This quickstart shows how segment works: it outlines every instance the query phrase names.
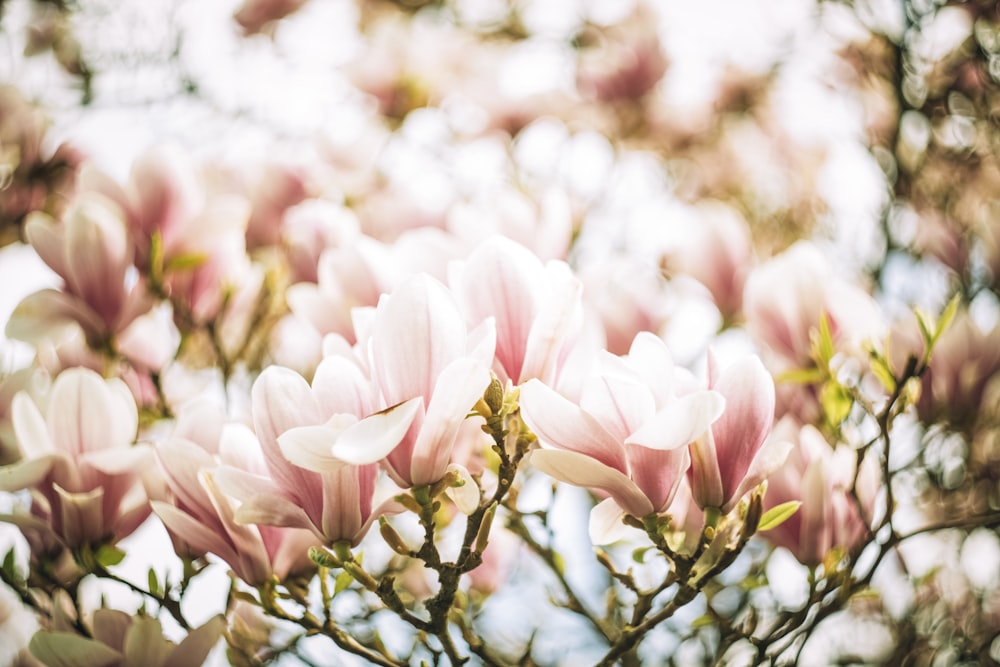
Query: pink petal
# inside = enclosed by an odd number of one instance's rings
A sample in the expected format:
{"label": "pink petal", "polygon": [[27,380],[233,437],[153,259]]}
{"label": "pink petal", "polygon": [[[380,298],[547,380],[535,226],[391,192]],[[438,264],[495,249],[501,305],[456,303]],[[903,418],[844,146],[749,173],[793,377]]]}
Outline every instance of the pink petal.
{"label": "pink petal", "polygon": [[709,428],[725,409],[726,401],[720,393],[712,391],[699,391],[680,397],[669,402],[644,424],[640,429],[633,433],[625,440],[625,444],[634,444],[658,450],[667,450],[683,447],[694,441]]}
{"label": "pink petal", "polygon": [[56,447],[77,458],[84,452],[122,444],[123,428],[115,426],[116,420],[122,419],[129,428],[135,418],[136,407],[133,400],[130,407],[124,405],[98,374],[87,368],[69,368],[59,375],[53,385],[49,402],[58,409],[49,410],[48,427]]}
{"label": "pink petal", "polygon": [[628,436],[642,426],[644,422],[654,415],[656,408],[653,396],[647,387],[630,379],[607,374],[591,378],[585,382],[580,401],[580,406],[582,410],[596,418],[617,441],[624,442]]}
{"label": "pink petal", "polygon": [[444,368],[435,386],[415,444],[410,464],[411,480],[414,484],[429,484],[438,481],[444,474],[448,465],[459,429],[476,402],[484,393],[491,380],[488,367],[473,358],[461,358]]}
{"label": "pink petal", "polygon": [[660,512],[666,511],[676,494],[679,486],[691,461],[687,447],[668,450],[656,450],[637,445],[629,445],[627,449],[630,477],[654,506],[655,511]]}
{"label": "pink petal", "polygon": [[236,553],[223,535],[207,527],[189,515],[170,504],[158,501],[151,501],[151,507],[153,511],[160,519],[168,531],[190,547],[193,552],[198,554],[213,553],[227,562],[236,562]]}
{"label": "pink petal", "polygon": [[726,369],[713,387],[726,397],[726,408],[724,413],[712,426],[718,456],[721,477],[727,500],[734,494],[741,481],[746,474],[752,460],[763,444],[772,427],[775,405],[774,382],[757,356],[748,356]]}
{"label": "pink petal", "polygon": [[65,278],[67,274],[66,255],[65,228],[56,222],[47,214],[40,212],[34,212],[28,216],[24,226],[25,237],[44,262],[61,277]]}
{"label": "pink petal", "polygon": [[377,306],[372,341],[373,370],[386,401],[395,404],[417,396],[430,397],[436,380],[447,364],[464,353],[466,346],[466,327],[464,319],[452,296],[441,283],[423,274],[419,274],[401,285],[390,295],[384,295]]}
{"label": "pink petal", "polygon": [[303,509],[284,496],[261,494],[251,498],[239,506],[234,515],[234,520],[240,524],[258,524],[262,525],[309,529],[322,540],[323,536]]}
{"label": "pink petal", "polygon": [[582,285],[565,262],[550,262],[546,267],[546,277],[550,288],[539,308],[528,337],[523,366],[516,379],[519,383],[529,378],[536,378],[551,382],[556,380],[556,375],[564,358],[564,349],[582,323]]}
{"label": "pink petal", "polygon": [[617,470],[609,467],[590,457],[578,452],[542,449],[532,452],[529,460],[533,467],[560,481],[577,486],[603,491],[612,497],[623,510],[636,517],[643,517],[655,511],[653,505],[632,480]]}
{"label": "pink petal", "polygon": [[110,520],[114,517],[105,517],[103,509],[104,489],[99,488],[83,493],[72,493],[55,484],[54,488],[60,499],[59,508],[63,537],[69,546],[74,547],[86,544],[94,544],[109,537]]}
{"label": "pink petal", "polygon": [[722,507],[723,513],[731,510],[745,494],[763,482],[773,472],[783,465],[794,446],[792,443],[775,439],[767,442],[755,455],[746,474],[740,482],[732,496]]}
{"label": "pink petal", "polygon": [[628,469],[623,446],[596,419],[576,405],[539,381],[532,379],[520,388],[520,404],[521,414],[527,424],[540,440],[558,448],[583,454],[623,473]]}
{"label": "pink petal", "polygon": [[28,296],[19,303],[6,324],[5,333],[8,338],[30,342],[35,342],[52,336],[54,328],[77,323],[83,330],[89,340],[100,340],[108,331],[107,326],[95,312],[85,303],[75,296],[53,289],[43,289]]}

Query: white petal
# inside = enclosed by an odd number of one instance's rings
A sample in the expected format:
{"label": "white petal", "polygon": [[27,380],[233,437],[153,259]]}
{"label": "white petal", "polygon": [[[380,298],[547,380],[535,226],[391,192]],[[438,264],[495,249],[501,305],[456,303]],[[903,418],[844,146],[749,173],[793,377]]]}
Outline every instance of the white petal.
{"label": "white petal", "polygon": [[422,398],[418,397],[369,416],[348,428],[337,438],[332,447],[332,455],[341,461],[355,465],[363,465],[377,462],[389,455],[405,436],[422,405]]}
{"label": "white petal", "polygon": [[537,450],[531,453],[529,461],[533,467],[560,481],[577,486],[603,491],[615,499],[625,511],[637,517],[643,517],[654,511],[653,505],[632,480],[619,471],[583,454],[569,451],[551,450]]}
{"label": "white petal", "polygon": [[336,430],[326,425],[293,428],[278,437],[278,443],[284,457],[291,463],[302,468],[317,472],[333,472],[348,464],[332,455],[332,447],[339,434]]}
{"label": "white petal", "polygon": [[463,466],[456,464],[452,464],[448,466],[449,472],[457,473],[459,478],[462,482],[461,486],[454,486],[446,490],[447,495],[451,498],[461,512],[466,515],[470,515],[478,509],[480,501],[480,488],[467,469]]}
{"label": "white petal", "polygon": [[15,434],[19,443],[22,455],[27,459],[53,453],[55,449],[43,416],[34,402],[26,392],[19,392],[13,399],[11,409],[11,417]]}
{"label": "white petal", "polygon": [[723,412],[725,407],[725,399],[720,393],[712,391],[700,391],[672,400],[626,440],[626,444],[637,444],[653,449],[665,450],[674,449],[688,445],[702,435]]}
{"label": "white petal", "polygon": [[591,542],[598,546],[610,544],[624,539],[628,536],[629,528],[623,521],[626,514],[613,498],[607,498],[595,506],[590,513],[588,528]]}

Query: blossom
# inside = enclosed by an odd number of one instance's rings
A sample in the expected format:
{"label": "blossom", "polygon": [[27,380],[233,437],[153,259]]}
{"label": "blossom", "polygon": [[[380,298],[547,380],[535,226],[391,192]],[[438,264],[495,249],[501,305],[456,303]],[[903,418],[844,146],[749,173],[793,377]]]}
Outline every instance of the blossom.
{"label": "blossom", "polygon": [[309,529],[327,544],[345,540],[357,545],[373,521],[386,508],[373,505],[378,461],[397,445],[416,416],[416,402],[400,406],[393,410],[377,412],[373,409],[375,398],[370,382],[359,366],[344,357],[331,357],[319,365],[311,387],[300,375],[288,369],[272,366],[263,372],[252,388],[252,407],[255,430],[261,445],[266,472],[254,473],[232,467],[221,468],[216,474],[222,488],[243,502],[234,515],[237,522]]}
{"label": "blossom", "polygon": [[[594,373],[586,380],[577,405],[536,379],[523,384],[520,394],[521,415],[545,448],[533,453],[530,460],[534,467],[561,481],[597,490],[610,497],[619,510],[636,517],[667,511],[690,462],[687,445],[699,437],[724,412],[725,398],[716,390],[693,389],[693,378],[675,366],[663,340],[649,333],[639,333],[625,357],[602,353]],[[614,511],[605,504],[599,511]]]}
{"label": "blossom", "polygon": [[146,446],[134,445],[138,421],[136,404],[126,385],[119,379],[105,380],[89,369],[74,368],[62,372],[53,383],[45,413],[23,392],[15,396],[12,407],[13,428],[23,456],[20,462],[0,468],[0,491],[35,490],[36,513],[47,519],[54,534],[71,548],[117,541],[133,532],[150,513],[141,473],[149,461],[150,451]]}
{"label": "blossom", "polygon": [[497,337],[494,369],[502,381],[510,380],[517,385],[533,377],[554,385],[567,355],[573,338],[582,321],[581,285],[565,262],[553,261],[545,265],[529,250],[503,237],[493,237],[479,246],[463,264],[453,266],[451,284],[471,324],[477,324],[492,317],[496,323]]}
{"label": "blossom", "polygon": [[721,372],[710,350],[708,387],[725,397],[726,412],[691,444],[691,467],[688,472],[693,497],[701,508],[717,508],[724,514],[728,513],[747,492],[760,484],[784,459],[791,447],[788,443],[773,440],[764,445],[773,423],[775,404],[774,382],[757,356],[747,356]]}
{"label": "blossom", "polygon": [[[311,532],[297,529],[241,525],[236,522],[234,502],[223,493],[215,479],[215,473],[220,463],[202,447],[182,438],[173,438],[157,446],[157,455],[174,499],[172,504],[154,501],[152,507],[174,539],[176,552],[196,558],[210,552],[224,560],[239,578],[251,585],[262,585],[274,574],[280,579],[308,568],[307,549],[318,542]],[[241,461],[251,460],[250,452],[259,450],[250,433],[235,444],[242,450]]]}
{"label": "blossom", "polygon": [[110,336],[124,329],[135,319],[150,309],[152,302],[146,294],[144,282],[131,277],[133,251],[122,213],[114,202],[96,193],[89,193],[78,198],[67,211],[61,223],[42,213],[33,214],[26,223],[25,233],[30,243],[45,263],[65,281],[62,290],[45,289],[28,296],[17,307],[6,327],[7,336],[30,341],[47,334],[54,325],[75,322],[82,328],[90,344],[96,347]]}
{"label": "blossom", "polygon": [[490,383],[489,360],[494,356],[495,336],[492,320],[488,320],[471,333],[467,331],[465,319],[452,295],[443,284],[424,274],[418,274],[381,299],[375,311],[369,345],[372,377],[386,405],[399,405],[415,399],[416,412],[409,430],[400,445],[387,454],[385,465],[390,477],[402,487],[438,482],[447,473],[461,427],[467,416]]}
{"label": "blossom", "polygon": [[[778,423],[770,439],[795,442],[785,464],[770,476],[764,503],[765,510],[790,501],[802,501],[799,509],[781,524],[761,534],[768,541],[786,548],[804,565],[819,565],[834,547],[852,549],[868,532],[868,526],[850,492],[850,487],[855,475],[857,454],[851,447],[843,446],[831,447],[820,432],[810,425],[800,426],[787,417]],[[867,462],[857,476],[857,495],[871,520],[879,479],[878,470]],[[866,461],[875,461],[871,456]]]}

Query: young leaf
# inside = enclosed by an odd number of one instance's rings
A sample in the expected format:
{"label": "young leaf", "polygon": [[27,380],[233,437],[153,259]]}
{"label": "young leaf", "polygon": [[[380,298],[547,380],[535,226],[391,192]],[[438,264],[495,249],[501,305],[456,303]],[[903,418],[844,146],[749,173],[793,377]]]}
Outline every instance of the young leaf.
{"label": "young leaf", "polygon": [[956,316],[960,300],[960,296],[957,292],[946,306],[938,320],[932,340],[935,344],[940,337],[951,324]]}
{"label": "young leaf", "polygon": [[337,576],[335,580],[334,595],[336,595],[347,589],[354,580],[350,573],[342,570]]}
{"label": "young leaf", "polygon": [[161,591],[159,581],[154,569],[151,566],[148,571],[147,577],[148,589],[151,594],[158,597],[161,597]]}
{"label": "young leaf", "polygon": [[783,523],[795,513],[801,505],[801,501],[789,501],[778,505],[766,511],[761,518],[758,527],[758,532],[766,531],[775,528]]}
{"label": "young leaf", "polygon": [[824,384],[820,394],[820,401],[829,422],[833,426],[837,426],[843,422],[848,416],[853,405],[853,400],[848,391],[841,385],[835,381],[831,380]]}
{"label": "young leaf", "polygon": [[101,545],[95,554],[97,563],[106,568],[119,564],[123,560],[126,555],[124,551],[112,545]]}

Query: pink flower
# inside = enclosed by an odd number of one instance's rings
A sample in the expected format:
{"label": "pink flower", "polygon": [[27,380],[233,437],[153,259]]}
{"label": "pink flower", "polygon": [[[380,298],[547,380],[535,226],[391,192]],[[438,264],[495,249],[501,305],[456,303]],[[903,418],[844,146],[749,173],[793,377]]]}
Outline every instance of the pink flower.
{"label": "pink flower", "polygon": [[71,548],[117,541],[133,532],[149,514],[147,497],[142,481],[142,471],[150,461],[151,452],[147,447],[134,445],[138,420],[136,404],[126,385],[118,379],[105,380],[89,369],[75,368],[62,372],[53,383],[45,415],[25,392],[15,396],[12,407],[13,428],[24,458],[20,462],[0,468],[0,491],[35,490],[35,513],[47,519],[54,534]]}
{"label": "pink flower", "polygon": [[[855,450],[845,446],[832,447],[814,427],[807,425],[799,429],[792,420],[783,419],[775,428],[772,438],[796,442],[789,455],[787,462],[770,476],[765,501],[765,510],[789,501],[802,501],[799,509],[782,524],[761,534],[764,539],[788,549],[801,563],[812,566],[820,564],[833,547],[852,549],[868,532],[868,527],[849,493],[857,458]],[[859,473],[857,491],[871,521],[879,481],[877,467],[866,463]],[[871,456],[866,461],[875,461]]]}
{"label": "pink flower", "polygon": [[34,340],[48,333],[54,325],[76,322],[83,330],[89,343],[96,347],[150,309],[152,302],[146,295],[144,282],[131,277],[133,252],[121,211],[112,201],[96,194],[89,194],[78,199],[65,215],[61,224],[42,214],[32,215],[25,227],[26,236],[38,255],[65,281],[63,290],[46,289],[30,295],[19,304],[7,325],[7,336],[26,340]]}
{"label": "pink flower", "polygon": [[782,370],[811,367],[814,363],[811,356],[811,337],[818,328],[822,314],[827,316],[835,344],[851,347],[856,346],[879,331],[881,318],[877,305],[869,295],[834,272],[827,259],[816,246],[806,242],[799,242],[783,253],[758,267],[748,277],[744,293],[744,310],[747,330],[774,355],[777,369]]}
{"label": "pink flower", "polygon": [[463,316],[451,293],[439,282],[422,273],[405,282],[392,293],[381,298],[375,312],[369,345],[372,376],[386,406],[400,405],[416,398],[416,414],[405,438],[386,458],[385,465],[392,479],[405,488],[439,481],[447,472],[461,427],[478,399],[482,397],[490,381],[489,364],[495,349],[495,334],[491,319],[469,334]]}
{"label": "pink flower", "polygon": [[691,443],[691,467],[688,472],[693,497],[700,508],[716,508],[726,515],[746,493],[757,486],[782,463],[791,447],[789,443],[770,441],[765,448],[764,443],[772,427],[775,405],[774,382],[757,356],[745,357],[721,373],[710,350],[708,387],[724,396],[726,408],[721,417],[708,429]]}
{"label": "pink flower", "polygon": [[553,261],[545,265],[529,250],[503,237],[493,237],[479,246],[462,265],[453,267],[451,283],[472,325],[478,324],[492,317],[496,321],[497,337],[494,369],[502,381],[510,380],[516,385],[532,378],[537,378],[549,384],[555,384],[574,337],[582,322],[581,285],[564,262]]}
{"label": "pink flower", "polygon": [[[235,521],[235,505],[220,489],[214,476],[220,463],[199,445],[180,438],[173,438],[157,447],[158,457],[174,499],[172,504],[154,501],[152,507],[174,539],[175,548],[180,555],[198,557],[210,552],[225,561],[240,579],[251,585],[262,585],[274,574],[281,580],[293,573],[308,569],[307,549],[319,542],[310,531],[266,526],[241,525]],[[247,435],[240,444],[245,459],[248,447],[253,450],[252,433]]]}
{"label": "pink flower", "polygon": [[272,366],[264,371],[252,387],[254,427],[262,447],[267,474],[256,474],[228,466],[216,472],[222,488],[243,502],[235,516],[240,523],[307,528],[327,544],[345,540],[357,545],[372,522],[385,508],[373,507],[378,462],[399,443],[416,417],[418,404],[412,402],[376,413],[376,397],[370,382],[358,365],[343,357],[331,357],[319,365],[311,387],[302,377],[290,370]]}
{"label": "pink flower", "polygon": [[[627,356],[621,358],[603,352],[591,377],[585,383],[577,405],[537,380],[530,380],[521,387],[520,399],[521,415],[545,448],[532,453],[531,465],[558,480],[608,494],[619,510],[638,518],[668,510],[689,463],[688,444],[700,436],[723,412],[725,401],[718,391],[690,390],[694,379],[675,367],[663,340],[649,333],[638,334]],[[603,504],[596,511],[614,511]]]}

